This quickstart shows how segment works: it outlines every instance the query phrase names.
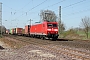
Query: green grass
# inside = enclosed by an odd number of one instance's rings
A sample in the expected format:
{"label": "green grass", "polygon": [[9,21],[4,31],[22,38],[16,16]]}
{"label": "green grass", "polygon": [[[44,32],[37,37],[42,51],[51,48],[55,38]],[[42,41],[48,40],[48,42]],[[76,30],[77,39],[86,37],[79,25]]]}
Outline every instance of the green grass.
{"label": "green grass", "polygon": [[[78,31],[77,34],[79,34],[81,36],[85,36],[86,39],[86,35],[84,31]],[[90,30],[89,32],[88,35],[89,33],[88,37],[90,40]]]}
{"label": "green grass", "polygon": [[[67,38],[74,39],[72,38],[77,39],[87,40],[87,36],[86,35],[84,31],[77,31],[71,30],[73,31],[64,31],[61,35],[60,33],[59,38]],[[89,34],[89,38],[88,39],[90,39],[90,31]]]}

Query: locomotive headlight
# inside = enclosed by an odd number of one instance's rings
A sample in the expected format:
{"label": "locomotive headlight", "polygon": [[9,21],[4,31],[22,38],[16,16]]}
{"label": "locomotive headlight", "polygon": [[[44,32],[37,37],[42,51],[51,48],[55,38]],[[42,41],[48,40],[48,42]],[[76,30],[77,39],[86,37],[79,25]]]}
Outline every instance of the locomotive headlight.
{"label": "locomotive headlight", "polygon": [[51,29],[46,29],[49,31],[51,31]]}
{"label": "locomotive headlight", "polygon": [[54,31],[58,31],[58,29],[54,29]]}

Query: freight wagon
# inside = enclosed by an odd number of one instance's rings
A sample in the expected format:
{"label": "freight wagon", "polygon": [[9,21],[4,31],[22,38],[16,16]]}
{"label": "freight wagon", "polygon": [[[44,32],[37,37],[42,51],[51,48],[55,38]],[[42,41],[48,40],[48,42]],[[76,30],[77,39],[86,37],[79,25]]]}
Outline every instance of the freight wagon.
{"label": "freight wagon", "polygon": [[25,28],[24,36],[25,35],[26,36],[30,36],[30,25],[26,25]]}
{"label": "freight wagon", "polygon": [[22,35],[23,28],[16,28],[15,30],[15,34],[18,35]]}
{"label": "freight wagon", "polygon": [[13,28],[11,29],[10,30],[10,34],[14,34],[14,28]]}
{"label": "freight wagon", "polygon": [[10,34],[15,35],[22,35],[22,32],[23,28],[13,28],[11,29],[10,30]]}
{"label": "freight wagon", "polygon": [[25,36],[25,29],[22,29],[22,36]]}

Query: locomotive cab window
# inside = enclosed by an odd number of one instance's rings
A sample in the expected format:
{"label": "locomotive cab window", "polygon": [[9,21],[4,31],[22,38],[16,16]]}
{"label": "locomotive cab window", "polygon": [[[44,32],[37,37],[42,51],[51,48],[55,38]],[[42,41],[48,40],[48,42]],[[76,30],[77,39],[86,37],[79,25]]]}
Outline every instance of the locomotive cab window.
{"label": "locomotive cab window", "polygon": [[57,27],[57,24],[47,24],[48,27]]}
{"label": "locomotive cab window", "polygon": [[53,25],[51,24],[47,24],[48,27],[53,27]]}
{"label": "locomotive cab window", "polygon": [[53,27],[57,27],[57,24],[53,24]]}

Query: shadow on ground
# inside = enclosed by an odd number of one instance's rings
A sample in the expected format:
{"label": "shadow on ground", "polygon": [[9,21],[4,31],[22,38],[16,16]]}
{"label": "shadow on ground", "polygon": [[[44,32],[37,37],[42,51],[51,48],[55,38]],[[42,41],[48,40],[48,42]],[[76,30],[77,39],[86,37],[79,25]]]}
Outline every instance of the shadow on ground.
{"label": "shadow on ground", "polygon": [[57,39],[57,41],[72,41],[74,40],[66,39]]}
{"label": "shadow on ground", "polygon": [[2,51],[4,49],[1,45],[0,48]]}

